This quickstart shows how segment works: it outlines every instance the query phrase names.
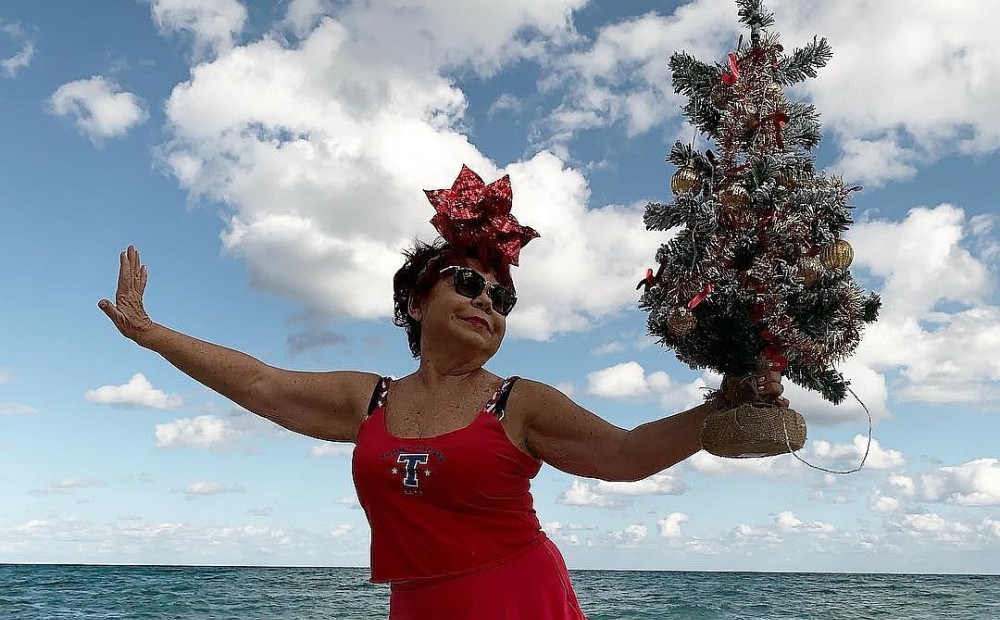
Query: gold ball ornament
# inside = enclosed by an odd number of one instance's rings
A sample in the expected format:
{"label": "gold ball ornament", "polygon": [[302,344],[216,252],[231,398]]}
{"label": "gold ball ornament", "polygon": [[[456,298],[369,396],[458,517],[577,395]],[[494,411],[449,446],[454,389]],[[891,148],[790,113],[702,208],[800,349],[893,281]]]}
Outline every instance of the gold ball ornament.
{"label": "gold ball ornament", "polygon": [[677,170],[671,178],[671,190],[676,195],[680,195],[693,194],[701,190],[703,181],[701,176],[693,166],[689,165],[685,165]]}
{"label": "gold ball ornament", "polygon": [[820,259],[823,266],[830,270],[836,270],[847,269],[853,261],[854,253],[852,246],[846,241],[842,239],[837,239],[834,244],[823,249],[820,255]]}
{"label": "gold ball ornament", "polygon": [[750,203],[750,195],[747,189],[741,185],[737,184],[732,184],[721,191],[719,195],[719,200],[725,208],[733,208],[744,207]]}
{"label": "gold ball ornament", "polygon": [[803,279],[804,283],[807,287],[816,284],[822,276],[825,270],[821,261],[817,256],[805,256],[798,262],[798,274]]}
{"label": "gold ball ornament", "polygon": [[697,319],[691,310],[684,306],[677,306],[670,311],[667,320],[668,327],[673,334],[679,337],[685,337],[697,324]]}

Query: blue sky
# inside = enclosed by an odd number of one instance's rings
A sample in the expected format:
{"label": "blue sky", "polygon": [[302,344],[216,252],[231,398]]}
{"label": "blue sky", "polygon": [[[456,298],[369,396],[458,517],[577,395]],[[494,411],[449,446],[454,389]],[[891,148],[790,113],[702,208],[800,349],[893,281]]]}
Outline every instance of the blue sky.
{"label": "blue sky", "polygon": [[[662,162],[675,139],[692,139],[670,85],[667,58],[681,48],[708,62],[722,60],[738,38],[735,4],[725,1],[621,3],[574,0],[486,2],[260,2],[172,0],[115,3],[114,8],[13,0],[0,7],[0,107],[6,147],[0,151],[0,292],[0,562],[367,565],[368,529],[350,483],[350,447],[294,436],[239,409],[182,375],[161,358],[122,339],[95,304],[114,293],[118,251],[135,243],[150,269],[147,308],[156,321],[285,367],[308,370],[358,369],[400,376],[414,369],[403,334],[391,325],[391,275],[408,240],[434,236],[422,189],[448,187],[464,162],[488,180],[511,174],[516,217],[543,235],[523,251],[515,276],[521,300],[491,371],[548,381],[615,424],[629,428],[693,405],[719,377],[683,366],[647,337],[634,286],[667,234],[645,232],[640,217],[647,201],[667,201],[671,168]],[[539,517],[573,568],[993,572],[1000,547],[1000,397],[997,204],[1000,137],[1000,45],[989,25],[998,10],[989,0],[944,6],[937,2],[771,1],[786,49],[827,36],[836,55],[817,78],[789,90],[788,97],[815,102],[825,128],[819,165],[863,186],[852,231],[856,278],[883,296],[883,316],[842,370],[876,419],[867,468],[851,476],[829,476],[785,457],[735,462],[703,454],[641,483],[611,484],[576,478],[545,466],[532,485]],[[827,468],[853,468],[865,448],[867,417],[856,403],[834,407],[791,385],[786,393],[810,425],[804,459]]]}

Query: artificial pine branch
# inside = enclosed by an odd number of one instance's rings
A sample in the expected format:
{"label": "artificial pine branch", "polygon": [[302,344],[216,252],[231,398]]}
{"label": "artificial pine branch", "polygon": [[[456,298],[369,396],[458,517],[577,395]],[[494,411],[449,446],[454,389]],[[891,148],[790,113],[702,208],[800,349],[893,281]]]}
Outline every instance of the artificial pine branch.
{"label": "artificial pine branch", "polygon": [[737,0],[739,20],[751,29],[760,28],[766,28],[771,26],[776,22],[773,13],[768,12],[764,9],[762,0]]}
{"label": "artificial pine branch", "polygon": [[791,364],[784,373],[792,381],[803,388],[819,392],[823,398],[836,405],[841,403],[846,396],[850,382],[845,379],[842,374],[831,367],[819,369],[814,369],[801,365]]}
{"label": "artificial pine branch", "polygon": [[712,136],[718,134],[721,117],[721,113],[710,104],[689,102],[684,108],[686,115],[693,121],[692,123],[698,130],[707,135]]}
{"label": "artificial pine branch", "polygon": [[644,224],[648,230],[655,230],[666,231],[679,225],[676,212],[669,205],[660,203],[649,203],[646,208],[644,214]]}
{"label": "artificial pine branch", "polygon": [[692,97],[700,93],[710,92],[711,88],[718,82],[720,71],[717,67],[700,62],[685,52],[679,52],[672,55],[669,61],[669,65],[673,78],[673,89],[676,94],[682,94],[688,97]]}
{"label": "artificial pine branch", "polygon": [[718,83],[720,72],[719,68],[698,61],[684,51],[672,55],[669,64],[672,73],[673,89],[676,94],[682,94],[689,98],[685,108],[685,114],[699,130],[712,137],[716,134],[720,119],[720,112],[710,103],[711,89]]}
{"label": "artificial pine branch", "polygon": [[867,323],[871,323],[876,320],[881,306],[881,300],[879,295],[875,293],[871,293],[864,301],[862,305],[862,320]]}
{"label": "artificial pine branch", "polygon": [[687,165],[691,165],[703,176],[710,179],[714,174],[715,168],[710,158],[697,151],[695,151],[691,145],[676,141],[666,160],[679,168]]}
{"label": "artificial pine branch", "polygon": [[791,55],[783,57],[778,63],[776,74],[783,85],[788,85],[803,81],[808,78],[816,78],[818,69],[824,67],[832,57],[832,49],[825,38],[818,39],[814,37],[813,41],[805,47],[794,50]]}
{"label": "artificial pine branch", "polygon": [[817,147],[822,138],[821,133],[818,113],[813,105],[797,102],[787,102],[785,110],[790,119],[789,124],[784,127],[783,132],[785,143],[790,146],[795,146],[805,150],[811,150]]}

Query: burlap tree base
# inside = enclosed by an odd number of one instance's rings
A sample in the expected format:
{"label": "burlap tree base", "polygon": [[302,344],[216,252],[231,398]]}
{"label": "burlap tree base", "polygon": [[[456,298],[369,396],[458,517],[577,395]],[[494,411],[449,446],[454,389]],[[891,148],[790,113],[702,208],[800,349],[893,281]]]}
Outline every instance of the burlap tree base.
{"label": "burlap tree base", "polygon": [[773,405],[762,401],[753,386],[756,376],[735,378],[725,377],[722,385],[712,398],[718,408],[707,416],[702,433],[702,447],[711,454],[731,458],[754,458],[778,455],[801,449],[805,445],[806,425],[802,416],[793,409]]}
{"label": "burlap tree base", "polygon": [[801,449],[804,445],[806,437],[806,425],[802,416],[794,409],[746,403],[736,407],[714,411],[707,417],[702,433],[702,445],[705,450],[717,456],[733,458],[752,458],[778,455]]}

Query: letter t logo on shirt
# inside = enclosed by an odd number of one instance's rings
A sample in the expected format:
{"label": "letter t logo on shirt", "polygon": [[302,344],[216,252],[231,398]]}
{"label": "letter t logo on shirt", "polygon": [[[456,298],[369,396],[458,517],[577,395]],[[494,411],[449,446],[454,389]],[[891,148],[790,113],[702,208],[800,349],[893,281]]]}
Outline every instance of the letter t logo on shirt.
{"label": "letter t logo on shirt", "polygon": [[404,486],[418,488],[417,465],[427,465],[429,459],[429,455],[425,453],[423,454],[399,454],[397,458],[397,462],[405,464],[405,474],[403,482]]}

